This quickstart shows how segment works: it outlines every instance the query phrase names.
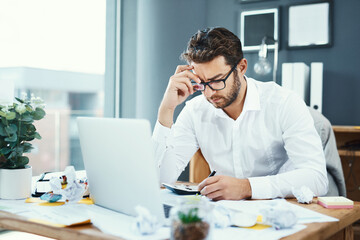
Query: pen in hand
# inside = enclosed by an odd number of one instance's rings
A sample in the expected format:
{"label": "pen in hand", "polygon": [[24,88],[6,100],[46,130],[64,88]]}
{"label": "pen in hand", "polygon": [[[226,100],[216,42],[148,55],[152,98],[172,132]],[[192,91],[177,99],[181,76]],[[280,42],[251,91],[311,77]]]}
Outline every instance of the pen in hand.
{"label": "pen in hand", "polygon": [[208,178],[214,176],[216,174],[216,170],[213,170],[208,177]]}
{"label": "pen in hand", "polygon": [[[213,177],[216,173],[216,170],[213,170],[207,178]],[[200,194],[201,194],[201,193],[200,192]]]}

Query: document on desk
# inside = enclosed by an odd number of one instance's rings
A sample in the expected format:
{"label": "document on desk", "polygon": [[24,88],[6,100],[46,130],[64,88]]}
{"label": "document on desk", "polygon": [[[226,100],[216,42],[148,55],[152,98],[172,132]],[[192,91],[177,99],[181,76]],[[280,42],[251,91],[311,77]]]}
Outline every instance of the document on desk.
{"label": "document on desk", "polygon": [[328,222],[339,221],[338,219],[316,212],[299,206],[288,202],[284,199],[275,199],[273,200],[268,200],[246,201],[228,201],[230,200],[223,201],[219,201],[218,203],[230,209],[258,214],[260,209],[273,206],[276,204],[281,204],[282,206],[286,206],[290,208],[296,215],[298,219],[298,224],[302,224],[316,222]]}
{"label": "document on desk", "polygon": [[170,235],[170,227],[162,227],[153,234],[146,235],[142,235],[136,231],[135,232],[134,226],[135,222],[135,218],[130,216],[113,211],[94,205],[89,205],[88,208],[88,213],[91,219],[92,223],[102,231],[102,232],[120,237],[126,239],[135,239],[139,240],[156,239],[169,239]]}
{"label": "document on desk", "polygon": [[[148,239],[170,239],[170,227],[161,227],[156,233],[148,235],[141,235],[134,230],[133,225],[135,221],[135,218],[93,205],[89,209],[89,215],[91,218],[92,223],[102,231],[106,233],[121,237],[127,239],[139,239],[143,240]],[[280,230],[276,230],[273,228],[268,228],[260,230],[254,230],[250,228],[229,227],[223,228],[213,228],[212,233],[212,240],[233,239],[239,239],[256,240],[260,239],[275,240],[293,234],[307,227],[299,224],[291,228]],[[179,199],[186,198],[186,196],[177,195],[169,190],[165,189],[161,191],[163,203],[172,205],[177,204]],[[215,201],[214,204],[218,204]]]}
{"label": "document on desk", "polygon": [[90,218],[87,213],[87,209],[84,205],[75,203],[73,204],[67,204],[55,207],[37,206],[38,205],[33,206],[32,210],[26,213],[20,214],[31,221],[32,221],[59,227],[64,227],[82,224],[91,223]]}
{"label": "document on desk", "polygon": [[28,220],[45,224],[59,227],[63,227],[80,224],[86,223],[90,223],[90,219],[87,214],[86,207],[88,205],[80,204],[63,204],[65,205],[55,207],[41,206],[31,203],[27,203],[23,200],[0,200],[0,210],[8,212],[24,217]]}
{"label": "document on desk", "polygon": [[[135,222],[135,218],[94,205],[74,204],[66,204],[62,206],[52,207],[37,206],[33,204],[22,201],[8,201],[0,200],[0,209],[14,213],[25,217],[29,219],[38,219],[65,225],[71,225],[76,222],[81,222],[91,218],[91,222],[103,232],[127,239],[139,239],[143,240],[150,239],[168,239],[170,236],[170,227],[161,227],[156,233],[148,235],[141,235],[134,230],[133,226]],[[219,204],[224,206],[229,209],[233,209],[238,211],[249,212],[258,214],[260,209],[268,207],[275,204],[279,204],[290,207],[295,213],[299,219],[298,224],[288,229],[275,230],[274,228],[267,228],[259,230],[255,230],[250,228],[228,227],[224,228],[213,228],[212,239],[268,239],[279,239],[297,232],[305,228],[304,223],[319,222],[338,221],[337,219],[324,215],[290,203],[283,199],[276,200],[252,201],[225,201],[213,202],[213,204]],[[161,191],[163,203],[171,205],[176,205],[179,199],[186,197],[177,195],[166,189]]]}

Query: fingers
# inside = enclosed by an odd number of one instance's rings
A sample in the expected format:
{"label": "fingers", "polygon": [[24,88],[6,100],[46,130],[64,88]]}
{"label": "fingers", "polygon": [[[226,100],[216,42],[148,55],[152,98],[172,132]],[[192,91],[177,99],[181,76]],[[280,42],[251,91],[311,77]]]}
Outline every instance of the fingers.
{"label": "fingers", "polygon": [[172,76],[171,78],[172,84],[175,88],[176,89],[180,90],[184,92],[184,94],[189,93],[189,94],[193,94],[194,92],[192,85],[189,79],[185,77],[179,76]]}
{"label": "fingers", "polygon": [[177,85],[175,86],[178,92],[177,94],[180,96],[186,97],[186,98],[191,94],[193,94],[193,90],[186,84],[185,84],[177,83],[179,84],[175,84]]}
{"label": "fingers", "polygon": [[193,66],[189,65],[178,65],[176,69],[175,74],[177,74],[186,70],[190,70],[193,69]]}
{"label": "fingers", "polygon": [[182,76],[187,77],[187,78],[191,80],[191,79],[198,83],[202,82],[201,81],[199,77],[192,72],[190,71],[184,71],[180,73],[177,75]]}
{"label": "fingers", "polygon": [[220,176],[212,176],[214,177],[209,177],[203,180],[198,186],[199,191],[201,192],[203,188],[207,186],[215,183],[219,181],[220,180]]}
{"label": "fingers", "polygon": [[203,195],[208,197],[209,195],[213,194],[218,191],[222,189],[218,183],[213,183],[213,184],[205,186],[205,187],[199,192]]}
{"label": "fingers", "polygon": [[207,183],[209,185],[204,186],[201,191],[200,190],[201,195],[205,196],[210,199],[215,200],[219,200],[223,199],[224,191],[223,187],[220,181],[218,180],[221,178],[211,177],[206,179],[200,184],[205,184]]}
{"label": "fingers", "polygon": [[223,192],[224,191],[219,190],[214,192],[213,192],[205,196],[211,200],[216,201],[223,200],[225,199],[223,195],[224,195]]}
{"label": "fingers", "polygon": [[189,79],[193,79],[195,82],[200,83],[201,81],[197,75],[196,76],[193,72],[189,71],[195,68],[194,67],[190,65],[178,65],[175,72],[174,76],[179,75],[188,77]]}
{"label": "fingers", "polygon": [[188,89],[190,94],[193,94],[194,92],[193,85],[192,87],[191,79],[193,79],[195,81],[200,83],[201,81],[195,74],[191,72],[186,70],[187,71],[180,72],[180,73],[175,75],[171,77],[171,79],[174,83],[175,84],[179,83],[184,84],[186,85]]}

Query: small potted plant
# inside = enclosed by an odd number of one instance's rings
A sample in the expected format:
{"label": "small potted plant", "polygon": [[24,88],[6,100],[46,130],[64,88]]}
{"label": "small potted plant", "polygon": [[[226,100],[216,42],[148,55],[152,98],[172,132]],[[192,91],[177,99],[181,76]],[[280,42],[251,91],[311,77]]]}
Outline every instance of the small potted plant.
{"label": "small potted plant", "polygon": [[207,218],[207,206],[201,201],[191,201],[182,203],[179,207],[175,207],[171,214],[172,219],[171,232],[171,240],[201,240],[210,238],[210,224]]}
{"label": "small potted plant", "polygon": [[41,137],[33,123],[38,120],[42,119],[45,115],[43,100],[32,95],[30,100],[26,94],[22,94],[22,98],[15,98],[17,101],[10,105],[0,105],[0,198],[5,199],[19,199],[29,197],[31,192],[31,185],[32,169],[28,164],[30,159],[23,153],[29,153],[33,147],[30,142],[35,139],[41,139]]}

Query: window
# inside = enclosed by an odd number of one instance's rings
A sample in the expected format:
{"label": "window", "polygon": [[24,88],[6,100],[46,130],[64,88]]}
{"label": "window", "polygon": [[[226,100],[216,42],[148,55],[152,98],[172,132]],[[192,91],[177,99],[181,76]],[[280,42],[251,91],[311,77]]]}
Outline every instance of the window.
{"label": "window", "polygon": [[46,103],[46,117],[37,123],[37,128],[43,139],[31,141],[35,148],[29,156],[34,175],[47,171],[56,171],[63,170],[66,165],[74,165],[77,170],[83,169],[82,159],[77,130],[76,116],[103,116],[104,108],[105,39],[106,9],[106,1],[90,0],[35,0],[31,1],[23,0],[5,0],[0,2],[0,53],[0,79],[9,79],[14,82],[15,90],[15,96],[19,96],[23,92],[41,97]]}

